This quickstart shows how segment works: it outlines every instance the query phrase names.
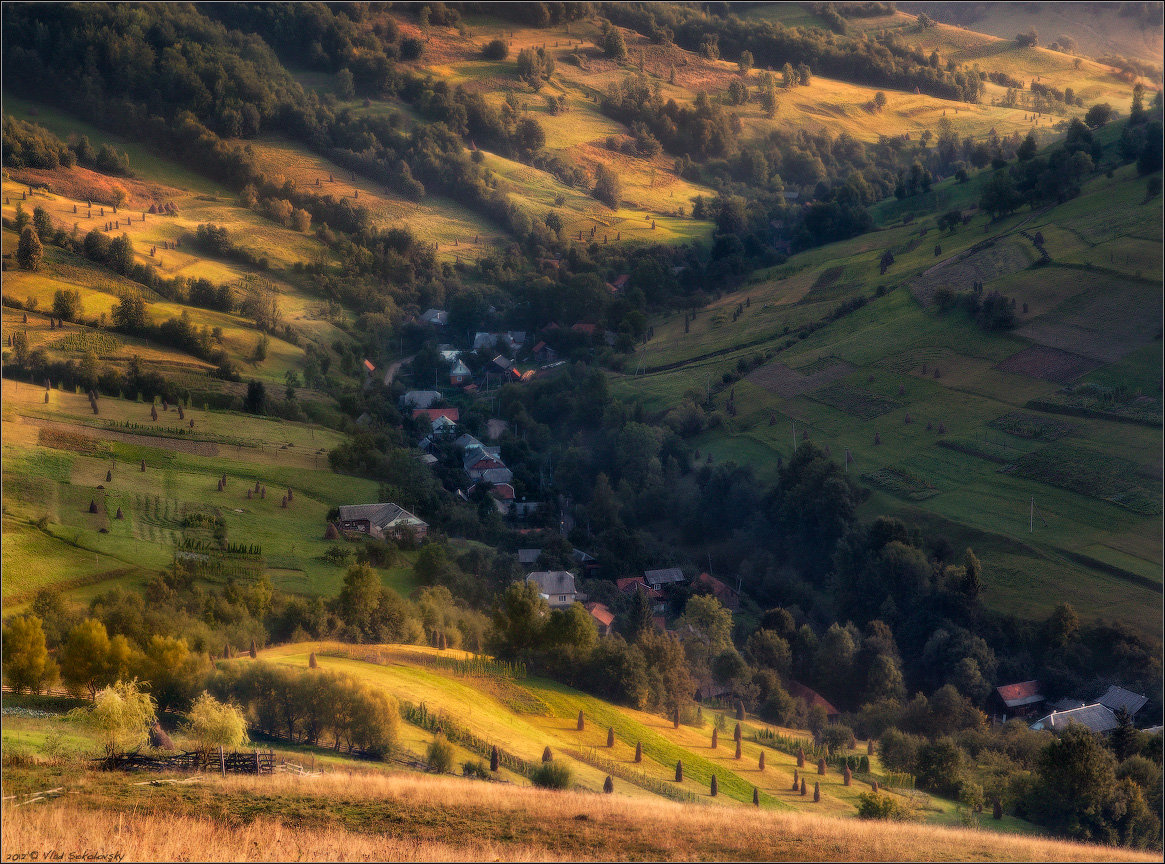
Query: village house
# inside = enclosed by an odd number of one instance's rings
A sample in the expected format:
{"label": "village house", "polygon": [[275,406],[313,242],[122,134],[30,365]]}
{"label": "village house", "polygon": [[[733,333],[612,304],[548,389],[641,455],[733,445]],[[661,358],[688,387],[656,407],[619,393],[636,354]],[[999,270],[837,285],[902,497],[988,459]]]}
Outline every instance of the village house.
{"label": "village house", "polygon": [[1146,696],[1134,693],[1113,684],[1108,690],[1095,701],[1116,713],[1123,707],[1131,717],[1141,710],[1148,701]]}
{"label": "village house", "polygon": [[1030,681],[998,686],[992,695],[990,707],[993,713],[997,713],[1002,716],[1004,723],[1008,717],[1025,717],[1036,715],[1046,701],[1040,692],[1039,681]]}
{"label": "village house", "polygon": [[595,601],[584,603],[584,607],[595,621],[598,632],[600,636],[609,635],[612,631],[613,624],[615,616],[606,605]]}
{"label": "village house", "polygon": [[420,316],[420,322],[438,327],[445,327],[448,321],[447,311],[438,309],[429,309]]}
{"label": "village house", "polygon": [[441,392],[434,390],[412,390],[405,393],[401,398],[399,404],[401,408],[416,408],[427,409],[443,399]]}
{"label": "village house", "polygon": [[537,362],[545,364],[553,362],[557,357],[557,353],[542,340],[534,346],[533,351],[534,357]]}
{"label": "village house", "polygon": [[819,706],[824,708],[828,723],[836,723],[840,718],[840,711],[823,697],[815,691],[795,681],[791,681],[787,689],[789,694],[794,697],[803,699],[810,707]]}
{"label": "village house", "polygon": [[463,361],[458,359],[454,361],[450,374],[450,383],[454,386],[459,386],[471,380],[472,376],[470,371]]}
{"label": "village house", "polygon": [[410,532],[417,538],[424,537],[427,532],[428,524],[415,515],[393,503],[379,503],[363,505],[343,505],[339,507],[338,529],[345,532],[359,532],[381,539],[403,536]]}
{"label": "village house", "polygon": [[648,570],[644,572],[644,580],[650,587],[658,590],[662,590],[671,585],[682,583],[686,580],[680,568],[668,568],[660,569]]}
{"label": "village house", "polygon": [[1064,730],[1072,723],[1079,723],[1095,733],[1102,734],[1110,733],[1119,726],[1114,711],[1103,705],[1098,703],[1063,711],[1052,711],[1029,726],[1034,731],[1046,730],[1055,732]]}
{"label": "village house", "polygon": [[629,283],[630,278],[629,274],[622,274],[606,284],[609,290],[613,293],[618,293],[624,290]]}
{"label": "village house", "polygon": [[710,590],[713,596],[726,608],[732,611],[738,611],[740,607],[740,598],[738,592],[706,572],[702,572],[695,581],[694,586],[699,594],[699,589]]}
{"label": "village house", "polygon": [[519,565],[528,573],[537,569],[537,563],[542,550],[535,548],[525,548],[517,550],[517,557]]}
{"label": "village house", "polygon": [[563,608],[571,606],[578,597],[576,589],[574,575],[566,571],[559,570],[555,571],[533,571],[526,577],[527,581],[536,584],[541,595],[546,598],[551,608]]}

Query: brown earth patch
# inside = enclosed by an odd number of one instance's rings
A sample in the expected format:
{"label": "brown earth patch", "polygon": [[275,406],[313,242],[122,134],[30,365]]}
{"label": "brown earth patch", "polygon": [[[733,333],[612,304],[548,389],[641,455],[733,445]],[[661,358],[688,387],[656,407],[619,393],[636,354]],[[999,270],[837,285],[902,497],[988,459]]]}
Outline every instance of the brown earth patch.
{"label": "brown earth patch", "polygon": [[123,210],[147,210],[151,204],[159,205],[185,198],[188,193],[172,187],[125,177],[112,177],[78,166],[69,169],[46,170],[28,168],[10,171],[10,176],[18,182],[33,185],[46,185],[51,193],[79,201],[89,201],[106,206],[112,206],[116,189],[120,187],[129,196]]}
{"label": "brown earth patch", "polygon": [[769,364],[756,369],[745,378],[750,382],[784,398],[789,398],[808,393],[825,385],[843,378],[856,368],[850,363],[839,360],[821,368],[815,369],[807,374],[791,368],[784,364]]}
{"label": "brown earth patch", "polygon": [[1043,345],[1033,345],[1007,358],[998,364],[997,368],[1002,371],[1059,383],[1067,383],[1100,366],[1099,362],[1076,354]]}

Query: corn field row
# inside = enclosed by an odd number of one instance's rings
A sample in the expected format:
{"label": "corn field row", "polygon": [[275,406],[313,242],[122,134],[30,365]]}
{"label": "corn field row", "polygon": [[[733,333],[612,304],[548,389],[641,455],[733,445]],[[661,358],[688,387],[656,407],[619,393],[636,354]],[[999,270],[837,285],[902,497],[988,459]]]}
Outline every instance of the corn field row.
{"label": "corn field row", "polygon": [[566,750],[564,752],[577,760],[646,790],[672,800],[684,803],[703,803],[699,796],[660,779],[648,776],[644,770],[636,771],[617,761],[599,755],[593,747],[586,751]]}
{"label": "corn field row", "polygon": [[[450,742],[455,743],[487,760],[491,759],[494,744],[476,735],[443,715],[430,713],[425,704],[416,705],[402,700],[400,704],[400,712],[403,719],[427,731],[443,734]],[[513,772],[529,778],[535,770],[535,765],[509,753],[498,746],[499,765]]]}

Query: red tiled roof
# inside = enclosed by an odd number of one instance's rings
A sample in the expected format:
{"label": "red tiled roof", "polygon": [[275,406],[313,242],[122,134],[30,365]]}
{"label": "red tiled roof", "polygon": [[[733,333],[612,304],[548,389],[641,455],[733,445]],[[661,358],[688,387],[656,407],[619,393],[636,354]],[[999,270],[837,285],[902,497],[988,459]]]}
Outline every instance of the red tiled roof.
{"label": "red tiled roof", "polygon": [[547,346],[544,341],[540,341],[534,346],[533,351],[536,353],[540,351]]}
{"label": "red tiled roof", "polygon": [[609,628],[614,620],[614,614],[604,604],[596,602],[589,602],[583,605],[594,619],[604,626]]}
{"label": "red tiled roof", "polygon": [[1024,682],[1000,686],[995,689],[1002,701],[1008,702],[1020,699],[1026,699],[1031,697],[1040,695],[1040,689],[1038,681],[1033,680]]}
{"label": "red tiled roof", "polygon": [[588,323],[578,322],[571,327],[572,331],[589,335],[593,335],[597,326],[592,323]]}
{"label": "red tiled roof", "polygon": [[414,409],[412,416],[414,419],[423,416],[427,417],[431,422],[440,417],[445,417],[454,422],[459,422],[459,408],[429,408],[427,409]]}
{"label": "red tiled roof", "polygon": [[369,360],[365,359],[363,362],[365,367],[369,373],[374,372],[376,368]]}
{"label": "red tiled roof", "polygon": [[663,616],[657,615],[652,618],[654,626],[661,631],[667,631],[666,620]]}
{"label": "red tiled roof", "polygon": [[832,716],[840,714],[839,710],[836,708],[823,697],[815,691],[795,681],[791,681],[787,689],[792,696],[804,699],[811,708],[815,705],[819,705],[825,709],[827,716]]}
{"label": "red tiled roof", "polygon": [[515,494],[512,485],[504,483],[499,484],[494,484],[489,493],[500,500],[514,500]]}

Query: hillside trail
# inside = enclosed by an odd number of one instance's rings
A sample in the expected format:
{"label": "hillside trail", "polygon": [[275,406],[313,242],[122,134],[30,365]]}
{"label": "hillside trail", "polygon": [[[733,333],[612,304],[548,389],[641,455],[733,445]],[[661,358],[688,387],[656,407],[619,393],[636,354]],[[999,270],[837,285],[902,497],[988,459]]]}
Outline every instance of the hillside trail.
{"label": "hillside trail", "polygon": [[391,386],[395,376],[401,367],[405,364],[413,360],[416,354],[392,362],[386,371],[383,381],[385,386]]}

